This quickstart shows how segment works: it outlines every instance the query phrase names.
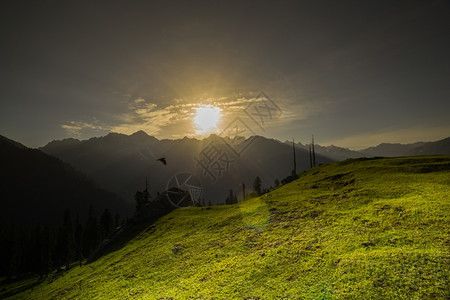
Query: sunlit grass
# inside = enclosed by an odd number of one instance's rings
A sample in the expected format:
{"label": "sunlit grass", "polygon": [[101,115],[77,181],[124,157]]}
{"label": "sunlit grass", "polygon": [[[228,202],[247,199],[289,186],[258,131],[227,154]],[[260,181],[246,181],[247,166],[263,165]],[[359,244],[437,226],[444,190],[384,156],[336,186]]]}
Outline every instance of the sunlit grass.
{"label": "sunlit grass", "polygon": [[49,279],[33,289],[12,298],[19,299],[188,299],[281,299],[449,299],[450,229],[450,156],[363,160],[355,160],[321,166],[302,174],[298,180],[262,196],[236,205],[207,208],[185,208],[176,210],[158,221],[120,250],[109,254],[88,265],[73,268],[62,277]]}

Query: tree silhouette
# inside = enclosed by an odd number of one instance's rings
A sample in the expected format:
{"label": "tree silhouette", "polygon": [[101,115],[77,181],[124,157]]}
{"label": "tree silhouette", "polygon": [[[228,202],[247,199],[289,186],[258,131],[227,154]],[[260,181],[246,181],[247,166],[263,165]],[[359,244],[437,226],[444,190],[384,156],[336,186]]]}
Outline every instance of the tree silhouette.
{"label": "tree silhouette", "polygon": [[41,278],[49,274],[50,268],[50,229],[46,226],[44,227],[40,224],[36,225],[36,226],[32,236],[33,248],[31,259],[32,265],[28,266],[31,268],[27,271],[32,271],[39,275]]}
{"label": "tree silhouette", "polygon": [[83,255],[84,257],[88,257],[91,252],[95,249],[98,244],[100,237],[100,231],[98,221],[93,209],[92,204],[89,209],[88,217],[83,234],[83,239],[82,237],[83,245]]}
{"label": "tree silhouette", "polygon": [[114,229],[120,226],[121,224],[121,218],[119,214],[120,213],[116,213],[115,217],[114,218]]}
{"label": "tree silhouette", "polygon": [[136,212],[139,212],[141,210],[145,203],[145,199],[144,194],[142,191],[136,191],[134,198],[135,198],[136,204]]}
{"label": "tree silhouette", "polygon": [[83,257],[83,253],[82,252],[83,247],[82,243],[83,243],[82,237],[83,239],[83,226],[80,221],[79,219],[79,215],[77,214],[75,223],[74,240],[74,259],[79,262],[79,263],[81,267]]}
{"label": "tree silhouette", "polygon": [[58,236],[57,249],[58,265],[66,265],[67,270],[74,257],[74,234],[70,211],[69,209],[64,210],[63,224],[59,231]]}
{"label": "tree silhouette", "polygon": [[260,176],[257,176],[254,181],[253,186],[253,188],[255,192],[258,196],[261,195],[262,192],[261,187],[262,182],[260,178],[258,177]]}
{"label": "tree silhouette", "polygon": [[280,186],[280,182],[277,178],[274,183],[274,187],[276,188]]}
{"label": "tree silhouette", "polygon": [[234,194],[232,189],[230,189],[230,192],[228,197],[226,198],[225,203],[225,204],[229,205],[237,203],[237,196],[235,195]]}
{"label": "tree silhouette", "polygon": [[20,251],[19,242],[19,232],[16,227],[12,224],[1,224],[0,245],[0,275],[5,275],[10,277],[17,274],[18,265],[19,261],[19,249]]}
{"label": "tree silhouette", "polygon": [[139,212],[145,204],[149,203],[150,199],[150,195],[148,191],[148,187],[147,180],[146,181],[146,186],[145,190],[141,191],[136,191],[134,198],[135,198],[136,204],[136,212]]}
{"label": "tree silhouette", "polygon": [[101,237],[107,237],[113,231],[115,223],[120,223],[120,218],[117,213],[115,221],[108,208],[104,210],[100,220],[100,224],[92,206],[90,206],[88,218],[84,226],[80,222],[78,213],[75,219],[75,223],[73,223],[70,209],[66,209],[63,213],[62,223],[59,228],[52,228],[38,223],[33,227],[18,227],[13,223],[0,222],[0,277],[5,277],[19,276],[33,274],[39,275],[40,279],[49,274],[52,269],[65,267],[66,271],[74,261],[79,261],[81,266],[82,259],[89,256],[92,251],[98,246]]}
{"label": "tree silhouette", "polygon": [[100,222],[100,232],[101,238],[102,240],[108,237],[109,235],[112,231],[114,227],[114,220],[111,213],[110,213],[109,209],[105,209],[101,217]]}
{"label": "tree silhouette", "polygon": [[47,276],[49,273],[51,269],[51,250],[52,246],[51,239],[51,231],[48,226],[44,226],[42,233],[41,253],[40,254],[41,258],[40,273],[41,276]]}

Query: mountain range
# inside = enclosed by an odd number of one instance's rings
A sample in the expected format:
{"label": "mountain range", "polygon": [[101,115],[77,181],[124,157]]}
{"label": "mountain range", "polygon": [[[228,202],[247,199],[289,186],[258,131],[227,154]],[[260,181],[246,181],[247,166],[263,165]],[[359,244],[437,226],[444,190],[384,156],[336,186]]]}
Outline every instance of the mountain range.
{"label": "mountain range", "polygon": [[[315,152],[337,161],[340,161],[351,158],[368,157],[373,157],[377,156],[382,157],[417,156],[420,155],[446,155],[450,154],[450,137],[448,138],[433,142],[418,142],[409,144],[391,143],[382,143],[377,146],[367,148],[359,150],[352,150],[345,148],[334,146],[335,145],[327,146],[315,145]],[[309,145],[304,145],[297,142],[296,147],[308,150]],[[290,140],[284,143],[291,144]]]}
{"label": "mountain range", "polygon": [[[161,193],[173,186],[180,187],[184,184],[184,189],[189,189],[207,204],[222,204],[231,191],[242,200],[243,183],[248,194],[253,190],[253,182],[257,175],[261,178],[263,189],[273,187],[276,179],[280,180],[290,175],[294,168],[292,144],[259,136],[247,138],[242,137],[233,139],[220,137],[214,134],[202,140],[186,137],[178,140],[158,139],[148,135],[141,130],[131,135],[111,133],[103,137],[98,137],[85,140],[69,139],[53,141],[39,149],[48,154],[53,155],[68,163],[95,180],[104,187],[119,194],[130,203],[134,203],[133,196],[136,191],[146,189],[146,180],[151,194]],[[316,160],[317,164],[361,157],[442,154],[450,154],[450,138],[438,142],[407,144],[381,144],[376,147],[355,151],[340,147],[315,145]],[[300,173],[310,168],[309,145],[296,143],[296,172]],[[167,166],[157,159],[166,158]]]}
{"label": "mountain range", "polygon": [[[279,141],[258,136],[247,139],[239,138],[233,140],[212,135],[202,140],[186,138],[175,140],[159,140],[140,131],[130,135],[111,133],[103,137],[81,141],[72,139],[52,142],[40,149],[44,152],[58,157],[94,179],[104,187],[119,194],[132,203],[135,191],[145,189],[145,183],[147,179],[150,194],[162,193],[174,184],[190,186],[194,192],[201,193],[200,200],[213,204],[222,203],[232,190],[234,194],[242,194],[243,182],[249,194],[253,189],[253,181],[258,175],[261,179],[263,188],[274,186],[276,179],[281,180],[290,175],[293,169],[292,146]],[[305,149],[297,148],[297,173],[309,169],[309,153]],[[316,161],[329,162],[333,160],[318,153]],[[166,158],[167,166],[157,159]]]}
{"label": "mountain range", "polygon": [[[140,131],[130,135],[111,133],[102,137],[97,137],[86,140],[70,139],[52,141],[42,148],[32,149],[4,137],[0,136],[1,187],[3,191],[1,217],[4,220],[24,219],[30,222],[46,220],[51,216],[59,215],[64,208],[71,207],[82,216],[87,214],[88,207],[92,204],[99,211],[107,207],[118,212],[123,216],[130,216],[134,211],[134,194],[147,188],[154,200],[156,195],[175,187],[190,191],[193,197],[205,204],[222,204],[229,195],[231,190],[242,201],[244,185],[246,194],[253,192],[253,182],[257,175],[261,178],[263,190],[274,187],[278,182],[290,175],[294,169],[292,143],[279,141],[258,136],[232,139],[213,135],[201,140],[186,137],[178,140],[158,139]],[[436,142],[405,144],[383,144],[358,151],[332,146],[315,145],[316,159],[317,164],[359,157],[450,154],[450,137]],[[300,173],[310,168],[309,145],[296,143],[296,172]],[[166,165],[159,160],[165,157]]]}
{"label": "mountain range", "polygon": [[430,155],[446,155],[450,154],[450,137],[448,138],[433,142],[420,142],[409,144],[387,143],[383,143],[377,146],[364,149],[359,151],[366,156],[377,156],[390,157],[407,156]]}

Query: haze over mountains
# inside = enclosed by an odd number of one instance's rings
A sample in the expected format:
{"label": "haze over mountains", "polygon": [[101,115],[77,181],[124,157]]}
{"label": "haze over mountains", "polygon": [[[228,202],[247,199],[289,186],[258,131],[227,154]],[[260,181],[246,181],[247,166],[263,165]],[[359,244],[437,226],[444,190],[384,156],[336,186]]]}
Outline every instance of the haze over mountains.
{"label": "haze over mountains", "polygon": [[[40,150],[55,156],[72,165],[94,179],[106,188],[116,192],[126,199],[131,201],[136,190],[144,190],[146,177],[152,195],[166,190],[171,179],[180,174],[193,174],[203,191],[203,197],[208,203],[217,204],[222,203],[228,195],[231,188],[236,195],[242,191],[242,183],[245,183],[247,189],[252,190],[253,181],[258,175],[262,180],[263,189],[273,186],[276,179],[281,180],[290,175],[293,169],[292,146],[275,140],[257,136],[250,139],[242,139],[235,143],[244,148],[240,149],[229,147],[234,141],[223,139],[215,135],[202,140],[187,138],[176,140],[158,140],[141,131],[129,136],[121,134],[111,133],[106,136],[82,141],[73,140],[53,141]],[[297,149],[297,173],[309,168],[309,153],[303,149]],[[322,163],[333,160],[319,154],[315,158]],[[168,165],[163,165],[157,158],[165,157]]]}
{"label": "haze over mountains", "polygon": [[[376,146],[358,150],[352,150],[345,148],[334,146],[327,146],[315,145],[315,152],[338,161],[350,158],[367,157],[379,156],[386,157],[411,156],[422,155],[445,155],[450,154],[450,137],[448,138],[433,142],[418,142],[409,144],[391,143],[383,143]],[[308,145],[304,145],[298,142],[295,146],[308,150]],[[289,144],[289,141],[284,142]]]}
{"label": "haze over mountains", "polygon": [[[193,175],[188,183],[202,192],[200,196],[205,204],[222,204],[231,190],[242,200],[243,182],[248,194],[253,190],[253,181],[257,175],[262,179],[262,188],[274,187],[276,178],[280,181],[291,174],[293,167],[292,144],[258,136],[247,139],[243,138],[234,141],[214,135],[202,140],[187,138],[176,140],[159,140],[140,131],[130,135],[111,133],[105,136],[87,140],[67,139],[50,142],[39,150],[31,149],[4,137],[0,137],[1,165],[1,187],[3,191],[1,216],[3,220],[25,219],[30,222],[39,221],[53,215],[59,215],[64,208],[71,207],[84,216],[92,203],[99,212],[106,207],[119,211],[124,216],[133,214],[135,203],[133,197],[136,191],[145,189],[145,182],[147,178],[150,194],[154,197],[176,184],[182,185],[184,180]],[[327,147],[315,145],[317,164],[367,156],[390,156],[450,154],[450,137],[436,142],[405,144],[383,144],[358,151],[332,146]],[[310,168],[309,151],[308,146],[297,142],[296,147],[297,174]],[[156,159],[166,157],[167,166]]]}
{"label": "haze over mountains", "polygon": [[448,138],[433,142],[420,142],[409,144],[387,143],[383,143],[375,147],[366,148],[359,151],[367,156],[383,156],[387,157],[402,156],[431,155],[445,155],[450,154],[450,137]]}
{"label": "haze over mountains", "polygon": [[[247,139],[243,138],[236,140],[224,139],[216,135],[200,140],[185,137],[177,140],[159,140],[140,131],[130,135],[111,133],[105,136],[82,141],[74,139],[53,141],[40,149],[65,161],[94,179],[106,188],[119,194],[129,202],[133,202],[133,196],[136,190],[144,190],[147,177],[150,192],[153,196],[158,192],[163,192],[169,187],[177,175],[190,174],[194,175],[196,186],[200,186],[203,192],[202,196],[207,203],[222,204],[230,189],[242,199],[242,183],[245,183],[247,190],[251,191],[254,178],[259,175],[264,189],[273,186],[276,179],[281,180],[290,175],[293,169],[292,144],[258,136]],[[376,147],[355,151],[340,147],[315,145],[316,159],[317,164],[353,158],[369,156],[391,156],[441,154],[450,154],[450,138],[436,142],[404,145],[398,144],[382,144]],[[297,142],[296,149],[297,173],[310,168],[309,150],[308,146]],[[167,158],[167,166],[156,160],[162,157]]]}

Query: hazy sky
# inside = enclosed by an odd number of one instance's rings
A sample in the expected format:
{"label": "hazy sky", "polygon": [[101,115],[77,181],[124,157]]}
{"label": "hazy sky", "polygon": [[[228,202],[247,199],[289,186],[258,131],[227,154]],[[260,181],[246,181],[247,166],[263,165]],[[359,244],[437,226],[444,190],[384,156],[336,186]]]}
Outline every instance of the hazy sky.
{"label": "hazy sky", "polygon": [[19,141],[30,147],[41,146],[52,140],[67,137],[85,138],[104,135],[111,131],[125,133],[143,130],[159,138],[175,138],[196,135],[193,121],[196,108],[205,105],[218,106],[223,113],[217,131],[226,127],[256,100],[257,95],[262,91],[282,110],[262,128],[243,120],[254,133],[283,140],[293,138],[306,144],[313,133],[318,143],[339,145],[356,149],[384,142],[432,141],[450,136],[450,1],[369,1],[60,1],[9,1],[1,8],[0,134]]}

